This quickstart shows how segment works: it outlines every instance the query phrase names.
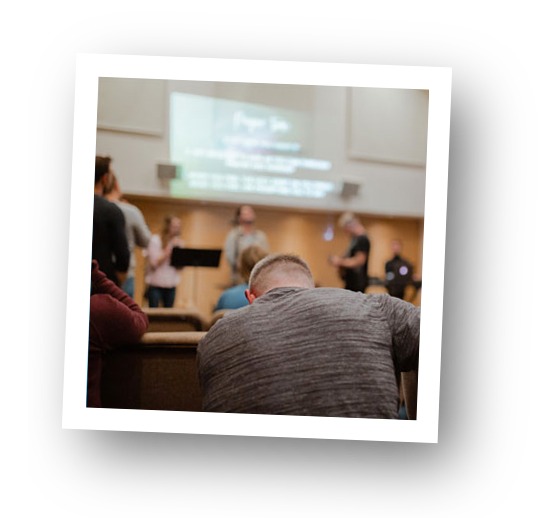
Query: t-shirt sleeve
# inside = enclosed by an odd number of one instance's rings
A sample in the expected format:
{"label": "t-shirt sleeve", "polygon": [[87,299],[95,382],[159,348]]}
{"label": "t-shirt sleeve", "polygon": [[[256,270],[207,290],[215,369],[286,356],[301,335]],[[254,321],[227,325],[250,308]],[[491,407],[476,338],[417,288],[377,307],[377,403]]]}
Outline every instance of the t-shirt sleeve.
{"label": "t-shirt sleeve", "polygon": [[400,299],[384,294],[379,296],[379,300],[383,312],[391,333],[396,366],[399,371],[404,372],[418,369],[420,325],[420,317],[421,309],[411,304]]}
{"label": "t-shirt sleeve", "polygon": [[135,240],[135,244],[140,247],[145,248],[148,246],[151,237],[151,233],[141,212],[139,209],[133,206],[134,222],[134,227],[133,225]]}
{"label": "t-shirt sleeve", "polygon": [[370,249],[370,242],[367,236],[363,235],[358,237],[357,241],[352,250],[352,256],[359,252],[369,253]]}

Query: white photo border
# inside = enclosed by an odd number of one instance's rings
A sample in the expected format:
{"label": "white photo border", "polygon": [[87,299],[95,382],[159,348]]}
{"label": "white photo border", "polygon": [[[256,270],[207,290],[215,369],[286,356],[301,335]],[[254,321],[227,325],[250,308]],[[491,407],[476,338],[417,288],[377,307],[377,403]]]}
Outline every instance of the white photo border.
{"label": "white photo border", "polygon": [[[438,67],[396,66],[250,60],[81,54],[77,58],[76,73],[68,270],[65,355],[62,427],[68,429],[114,430],[199,434],[436,443],[438,439],[440,368],[442,327],[449,140],[451,94],[451,69]],[[95,408],[86,408],[90,280],[89,265],[91,257],[94,167],[96,148],[98,82],[100,77],[136,78],[182,80],[418,89],[429,90],[428,136],[425,198],[419,388],[417,406],[417,421],[371,419],[227,414]]]}

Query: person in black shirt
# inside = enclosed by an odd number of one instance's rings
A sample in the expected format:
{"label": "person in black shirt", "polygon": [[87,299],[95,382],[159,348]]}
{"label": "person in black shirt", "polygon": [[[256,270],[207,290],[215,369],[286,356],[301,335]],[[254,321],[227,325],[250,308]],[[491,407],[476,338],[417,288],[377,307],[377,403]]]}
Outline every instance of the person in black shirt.
{"label": "person in black shirt", "polygon": [[366,231],[359,219],[351,213],[349,212],[343,214],[339,220],[339,226],[343,228],[351,237],[349,248],[342,257],[334,256],[330,256],[330,264],[338,268],[341,276],[345,283],[345,289],[357,292],[365,292],[368,284],[368,263],[370,248],[370,242],[366,234]]}
{"label": "person in black shirt", "polygon": [[107,184],[111,161],[109,157],[96,156],[95,171],[93,227],[92,246],[92,259],[97,261],[102,272],[117,285],[121,286],[126,276],[129,265],[130,254],[125,231],[125,219],[121,210],[114,204],[106,200],[103,196],[104,189]]}
{"label": "person in black shirt", "polygon": [[401,257],[402,249],[402,242],[398,239],[394,239],[391,244],[392,250],[394,255],[392,259],[386,262],[385,266],[386,278],[386,285],[389,295],[399,298],[404,300],[406,286],[412,281],[413,275],[413,265]]}

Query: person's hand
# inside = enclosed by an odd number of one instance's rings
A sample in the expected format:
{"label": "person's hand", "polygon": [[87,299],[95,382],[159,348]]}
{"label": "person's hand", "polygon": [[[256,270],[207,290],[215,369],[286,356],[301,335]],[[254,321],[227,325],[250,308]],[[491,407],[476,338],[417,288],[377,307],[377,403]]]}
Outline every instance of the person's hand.
{"label": "person's hand", "polygon": [[171,239],[169,244],[173,247],[182,247],[182,241],[180,237],[178,236],[176,236]]}
{"label": "person's hand", "polygon": [[331,265],[335,267],[339,267],[341,264],[341,258],[337,256],[333,255],[332,254],[329,258],[329,261]]}
{"label": "person's hand", "polygon": [[165,257],[164,255],[164,259],[168,259],[171,257],[172,251],[174,247],[182,247],[182,243],[180,238],[178,236],[174,236],[176,237],[171,238],[168,243],[164,251]]}

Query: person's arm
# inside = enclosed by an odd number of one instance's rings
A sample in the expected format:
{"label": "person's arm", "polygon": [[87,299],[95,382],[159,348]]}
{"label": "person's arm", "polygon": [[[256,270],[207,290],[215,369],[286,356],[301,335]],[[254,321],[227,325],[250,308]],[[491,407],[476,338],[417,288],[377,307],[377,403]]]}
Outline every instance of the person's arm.
{"label": "person's arm", "polygon": [[170,246],[170,244],[163,250],[159,236],[152,236],[149,243],[147,250],[147,255],[148,261],[151,267],[155,269],[162,264],[165,260],[170,259],[172,249]]}
{"label": "person's arm", "polygon": [[151,233],[142,214],[140,210],[134,206],[132,206],[134,210],[134,225],[133,227],[136,246],[143,248],[147,248],[151,237]]}
{"label": "person's arm", "polygon": [[96,261],[93,261],[91,274],[92,290],[90,301],[90,321],[91,333],[94,337],[91,343],[99,343],[104,349],[126,344],[136,343],[148,328],[148,318],[139,306],[124,292],[119,288],[100,271]]}
{"label": "person's arm", "polygon": [[366,263],[367,257],[366,252],[360,252],[355,253],[352,257],[348,258],[344,258],[336,256],[332,256],[331,263],[335,266],[346,268],[356,268],[362,266]]}
{"label": "person's arm", "polygon": [[235,229],[230,231],[226,239],[224,247],[224,252],[226,260],[230,264],[232,268],[235,268],[236,257],[237,253],[236,248],[236,237],[237,233]]}
{"label": "person's arm", "polygon": [[330,263],[334,266],[342,268],[353,269],[365,266],[370,248],[370,242],[367,237],[368,236],[363,235],[358,238],[357,242],[351,251],[351,257],[344,257],[332,256],[330,259]]}
{"label": "person's arm", "polygon": [[399,299],[384,294],[377,297],[391,333],[396,368],[401,372],[413,371],[418,369],[419,349],[420,320],[421,308]]}

